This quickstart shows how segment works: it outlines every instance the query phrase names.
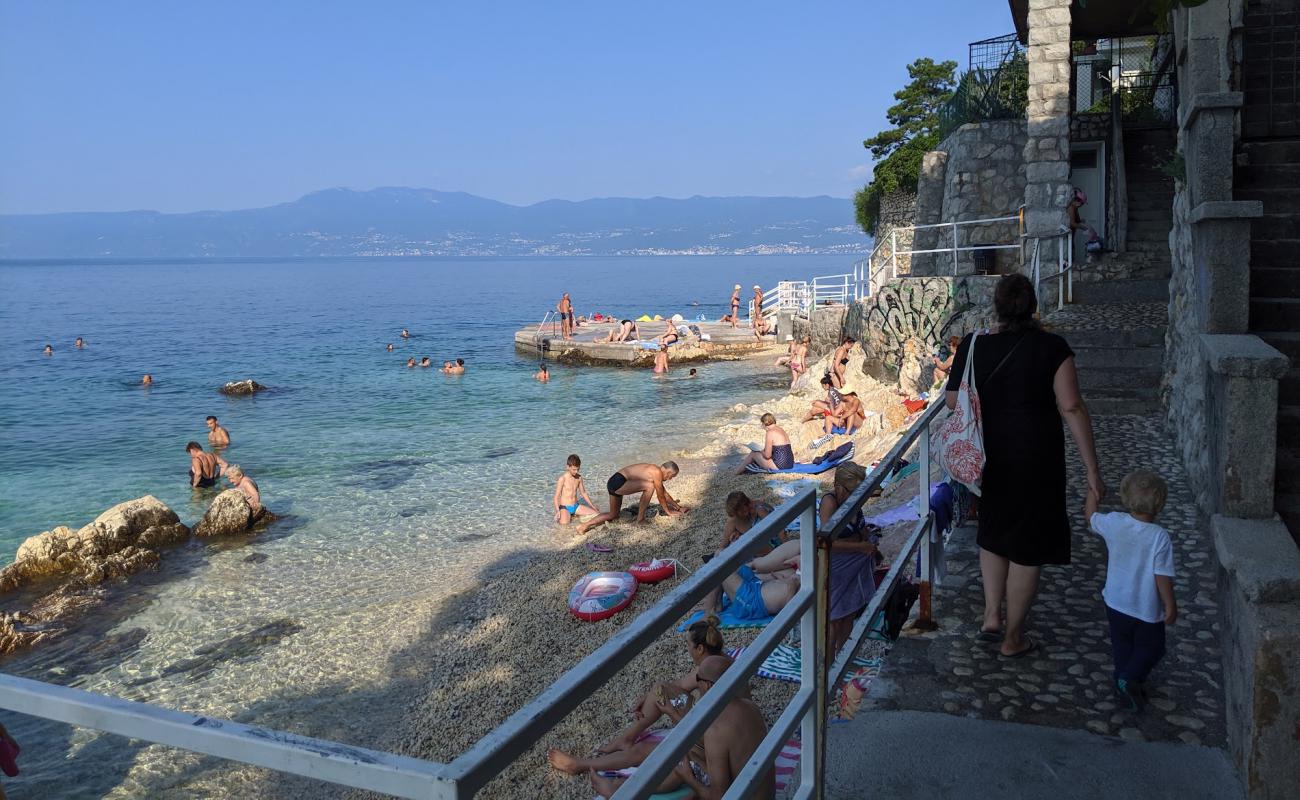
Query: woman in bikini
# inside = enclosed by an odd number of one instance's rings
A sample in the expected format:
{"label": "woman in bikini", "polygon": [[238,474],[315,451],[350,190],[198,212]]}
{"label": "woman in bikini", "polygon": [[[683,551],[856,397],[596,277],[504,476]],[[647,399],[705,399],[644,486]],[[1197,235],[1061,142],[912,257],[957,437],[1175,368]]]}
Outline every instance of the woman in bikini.
{"label": "woman in bikini", "polygon": [[664,334],[654,340],[654,341],[662,346],[666,346],[678,341],[680,337],[677,329],[672,319],[666,319],[666,329]]}
{"label": "woman in bikini", "polygon": [[805,337],[795,342],[792,346],[789,367],[791,371],[791,388],[793,389],[797,380],[807,370],[807,356],[810,343],[810,337]]}

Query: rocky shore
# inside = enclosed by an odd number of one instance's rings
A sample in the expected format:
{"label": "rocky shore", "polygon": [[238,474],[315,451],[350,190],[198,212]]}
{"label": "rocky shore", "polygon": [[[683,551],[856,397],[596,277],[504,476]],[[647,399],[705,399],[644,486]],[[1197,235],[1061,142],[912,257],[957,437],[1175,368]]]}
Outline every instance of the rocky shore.
{"label": "rocky shore", "polygon": [[181,522],[177,514],[151,494],[113,506],[77,531],[63,525],[26,539],[18,549],[14,561],[0,571],[0,656],[62,635],[83,614],[105,601],[102,585],[160,565],[165,549],[196,537],[228,536],[261,529],[276,517],[262,508],[256,514],[240,491],[231,488],[217,495],[200,521],[192,529]]}

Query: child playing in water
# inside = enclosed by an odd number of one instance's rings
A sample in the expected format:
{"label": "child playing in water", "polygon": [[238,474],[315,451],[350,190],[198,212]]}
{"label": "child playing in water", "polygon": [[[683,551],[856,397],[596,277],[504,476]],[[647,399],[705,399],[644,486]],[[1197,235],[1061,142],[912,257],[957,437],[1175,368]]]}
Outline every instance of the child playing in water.
{"label": "child playing in water", "polygon": [[1114,690],[1133,712],[1140,710],[1146,699],[1145,680],[1165,652],[1166,626],[1173,625],[1177,618],[1177,606],[1173,588],[1174,568],[1171,540],[1167,531],[1155,522],[1167,499],[1167,485],[1156,473],[1135,470],[1121,482],[1120,493],[1126,512],[1097,513],[1099,498],[1095,492],[1088,493],[1084,512],[1091,530],[1105,539],[1108,554],[1107,577],[1102,593],[1108,616],[1114,662]]}
{"label": "child playing in water", "polygon": [[579,456],[574,453],[567,458],[566,471],[558,478],[553,499],[556,522],[565,526],[576,516],[580,514],[584,516],[594,515],[599,513],[590,499],[579,471],[581,464]]}

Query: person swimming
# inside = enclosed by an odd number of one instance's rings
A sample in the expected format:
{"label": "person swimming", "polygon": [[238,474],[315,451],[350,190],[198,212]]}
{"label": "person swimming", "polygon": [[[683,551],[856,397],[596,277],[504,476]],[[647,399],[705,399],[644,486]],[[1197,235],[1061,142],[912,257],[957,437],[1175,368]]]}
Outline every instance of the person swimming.
{"label": "person swimming", "polygon": [[407,329],[403,328],[400,334],[401,338],[406,339],[410,339],[410,334]]}
{"label": "person swimming", "polygon": [[148,386],[152,385],[153,381],[151,374],[145,373],[140,382],[142,386]]}
{"label": "person swimming", "polygon": [[225,447],[230,445],[231,441],[229,433],[224,427],[220,425],[216,416],[209,415],[205,419],[205,423],[209,431],[208,438],[209,442],[214,448],[219,447]]}
{"label": "person swimming", "polygon": [[413,368],[417,366],[416,358],[410,356],[406,364],[407,368]]}
{"label": "person swimming", "polygon": [[420,368],[431,368],[431,362],[430,358],[426,356],[422,358],[419,364]]}
{"label": "person swimming", "polygon": [[388,343],[386,347],[386,351],[389,352],[393,352],[394,350],[394,346],[392,343]]}
{"label": "person swimming", "polygon": [[454,364],[448,362],[448,366],[443,369],[448,374],[463,374],[465,371],[465,362],[463,358],[456,358]]}
{"label": "person swimming", "polygon": [[79,349],[83,349],[85,345],[84,339],[81,337],[76,337],[74,344],[75,348]]}
{"label": "person swimming", "polygon": [[540,382],[548,382],[550,378],[549,368],[544,364],[540,364],[538,371],[533,375],[534,379]]}
{"label": "person swimming", "polygon": [[43,354],[47,356],[51,356],[53,354],[53,350],[52,345],[48,344],[43,347]]}

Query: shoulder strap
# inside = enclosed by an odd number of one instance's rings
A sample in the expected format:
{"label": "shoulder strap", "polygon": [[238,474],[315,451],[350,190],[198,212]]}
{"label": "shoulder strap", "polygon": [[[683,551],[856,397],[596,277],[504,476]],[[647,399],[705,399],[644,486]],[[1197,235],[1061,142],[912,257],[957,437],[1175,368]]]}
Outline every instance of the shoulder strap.
{"label": "shoulder strap", "polygon": [[1003,358],[997,365],[993,371],[986,380],[991,380],[1007,362],[1029,335],[1028,333],[1024,333],[1009,352]]}

